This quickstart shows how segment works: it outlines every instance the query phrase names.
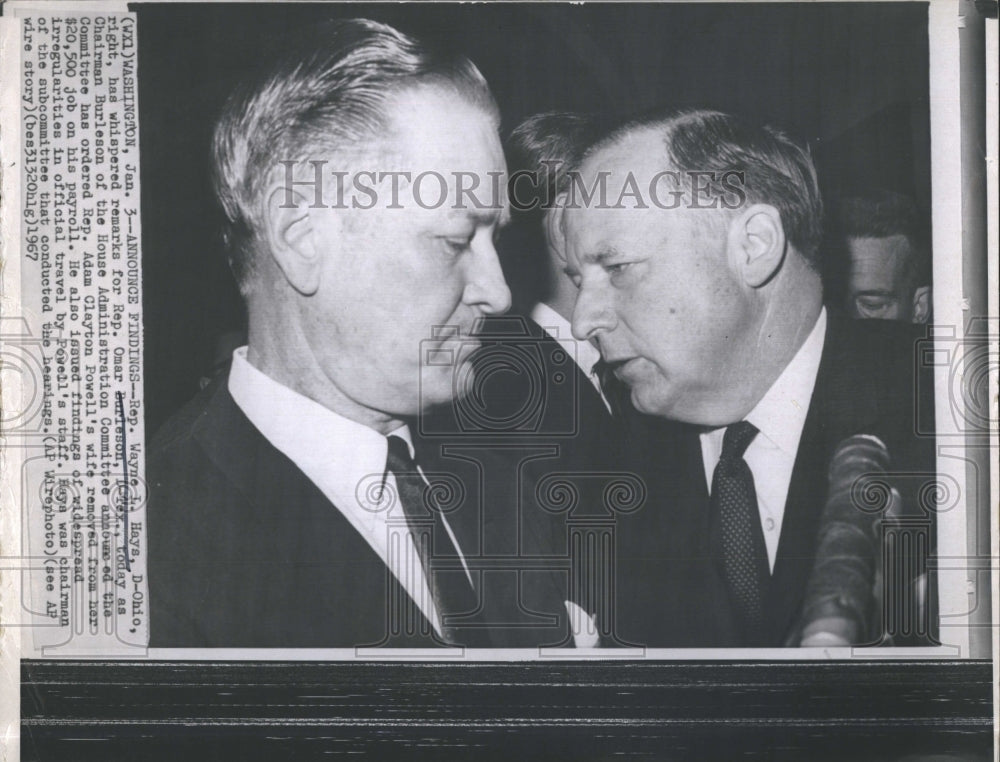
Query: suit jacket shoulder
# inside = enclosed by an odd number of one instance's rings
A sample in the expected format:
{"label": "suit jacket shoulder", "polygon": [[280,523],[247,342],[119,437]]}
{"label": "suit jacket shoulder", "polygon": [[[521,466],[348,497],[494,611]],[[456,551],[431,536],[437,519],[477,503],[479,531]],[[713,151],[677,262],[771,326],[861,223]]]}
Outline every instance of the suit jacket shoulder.
{"label": "suit jacket shoulder", "polygon": [[[891,471],[933,473],[933,437],[919,435],[914,423],[918,415],[932,421],[932,387],[918,360],[920,332],[907,325],[878,321],[846,321],[831,316],[814,390],[802,434],[787,497],[779,549],[765,606],[770,646],[782,646],[800,612],[806,584],[814,563],[818,529],[827,494],[829,461],[837,445],[848,436],[864,433],[882,437],[892,457]],[[643,509],[619,520],[619,584],[616,603],[620,628],[630,641],[653,647],[743,647],[736,631],[723,581],[711,557],[709,499],[697,427],[662,420],[649,425],[646,473],[651,475],[649,500]]]}
{"label": "suit jacket shoulder", "polygon": [[933,381],[930,365],[921,361],[924,332],[918,327],[893,321],[869,320],[862,321],[831,317],[814,396],[817,417],[830,427],[832,435],[848,436],[867,426],[876,428],[872,432],[889,438],[888,445],[905,445],[908,439],[920,436],[914,424],[918,419],[930,425],[933,420]]}
{"label": "suit jacket shoulder", "polygon": [[[429,626],[375,551],[299,468],[268,442],[239,409],[222,380],[201,393],[154,437],[147,468],[150,485],[148,546],[151,611],[151,645],[161,647],[349,647],[361,646],[426,647],[442,644],[428,637]],[[475,459],[462,456],[426,463],[435,496],[451,491],[447,516],[473,574],[479,579],[480,610],[453,623],[460,643],[477,647],[529,647],[564,644],[568,630],[562,589],[547,565],[534,562],[547,551],[550,540],[533,522],[520,521],[516,482],[507,473],[487,465],[496,459],[487,451]],[[495,561],[506,553],[512,560]]]}
{"label": "suit jacket shoulder", "polygon": [[[151,625],[150,645],[160,647],[347,647],[382,644],[388,634],[386,598],[392,579],[380,558],[311,481],[261,435],[232,400],[224,378],[205,389],[156,434],[146,463],[150,497],[147,515]],[[427,645],[421,639],[411,642],[404,637],[393,645]]]}

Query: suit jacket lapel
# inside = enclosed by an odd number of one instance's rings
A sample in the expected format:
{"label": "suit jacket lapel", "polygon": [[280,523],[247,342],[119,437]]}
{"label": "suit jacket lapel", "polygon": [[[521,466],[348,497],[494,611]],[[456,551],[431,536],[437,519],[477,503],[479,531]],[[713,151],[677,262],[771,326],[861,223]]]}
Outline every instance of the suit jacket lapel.
{"label": "suit jacket lapel", "polygon": [[[328,606],[325,625],[331,642],[337,645],[378,645],[378,639],[386,630],[386,591],[389,580],[387,568],[372,548],[341,513],[295,464],[266,440],[247,418],[232,398],[224,378],[195,428],[194,437],[214,464],[243,496],[247,506],[247,531],[260,531],[264,528],[280,526],[274,534],[272,562],[290,567],[324,558],[342,562],[350,573],[339,579],[325,579],[319,571],[310,581],[309,589],[287,589],[274,592],[291,606]],[[423,639],[403,638],[390,644],[394,646],[427,646]],[[337,601],[344,596],[350,601],[346,611]],[[316,536],[317,527],[323,529],[322,536]],[[282,585],[280,574],[274,585]],[[372,633],[374,637],[363,636],[359,633]]]}
{"label": "suit jacket lapel", "polygon": [[565,592],[555,573],[547,569],[530,568],[538,558],[558,554],[559,542],[552,517],[535,505],[534,480],[522,471],[523,460],[545,450],[545,443],[534,442],[535,447],[497,447],[489,441],[420,439],[417,446],[429,478],[442,474],[460,484],[464,496],[446,517],[473,576],[481,607],[475,616],[456,621],[462,643],[472,647],[509,648],[559,644],[565,633]]}

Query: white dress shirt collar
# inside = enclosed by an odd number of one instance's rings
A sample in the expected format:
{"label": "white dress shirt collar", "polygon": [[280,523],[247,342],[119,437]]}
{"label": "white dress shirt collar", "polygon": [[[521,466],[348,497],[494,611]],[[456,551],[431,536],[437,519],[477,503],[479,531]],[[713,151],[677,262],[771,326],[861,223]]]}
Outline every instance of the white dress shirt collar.
{"label": "white dress shirt collar", "polygon": [[[747,448],[743,458],[753,474],[761,524],[770,567],[774,570],[787,498],[799,445],[812,397],[825,341],[827,317],[824,307],[804,343],[764,396],[746,417],[760,432]],[[725,426],[701,434],[700,438],[706,481],[710,491],[715,468],[721,455]]]}
{"label": "white dress shirt collar", "polygon": [[[274,380],[253,366],[247,359],[247,346],[234,351],[228,384],[232,398],[251,422],[272,445],[290,459],[323,493],[390,568],[425,615],[440,631],[436,612],[421,569],[415,567],[413,578],[389,562],[389,535],[394,528],[388,520],[402,518],[389,501],[379,501],[387,477],[395,494],[394,476],[386,474],[387,438],[369,427],[344,417]],[[390,433],[403,439],[413,455],[412,438],[408,428],[404,425]]]}
{"label": "white dress shirt collar", "polygon": [[[386,471],[388,447],[387,438],[368,427],[339,415],[270,378],[249,363],[245,346],[234,351],[228,386],[231,396],[250,421],[273,446],[289,458],[324,494],[368,543],[390,569],[440,635],[442,631],[436,607],[419,563],[390,563],[390,516],[400,519],[394,508],[387,509],[373,497],[382,494],[381,487],[388,483],[390,495],[396,492],[395,477]],[[577,647],[594,646],[598,637],[592,621],[573,603],[566,601]],[[446,518],[442,517],[445,528],[456,548],[470,582],[472,578],[468,563]],[[389,434],[403,438],[413,457],[414,451],[411,433],[405,425]]]}
{"label": "white dress shirt collar", "polygon": [[[247,359],[247,347],[241,347],[234,352],[229,379],[230,394],[249,419],[273,446],[287,456],[321,489],[342,512],[362,510],[360,516],[368,524],[372,523],[371,511],[362,509],[356,497],[357,487],[373,475],[381,478],[385,471],[388,445],[386,437],[371,428],[340,415],[274,380],[251,365]],[[404,439],[413,455],[412,436],[404,425],[391,433]]]}
{"label": "white dress shirt collar", "polygon": [[745,418],[778,448],[788,455],[795,457],[810,404],[824,345],[827,322],[826,310],[823,308],[806,340],[764,396]]}

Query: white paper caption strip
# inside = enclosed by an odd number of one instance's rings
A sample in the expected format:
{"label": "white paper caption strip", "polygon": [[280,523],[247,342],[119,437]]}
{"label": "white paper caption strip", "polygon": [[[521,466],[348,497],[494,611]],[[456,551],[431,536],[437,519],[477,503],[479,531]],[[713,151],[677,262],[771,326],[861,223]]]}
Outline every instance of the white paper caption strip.
{"label": "white paper caption strip", "polygon": [[58,13],[28,15],[21,19],[21,219],[22,355],[34,378],[25,378],[22,423],[13,444],[23,447],[22,514],[31,565],[22,623],[31,626],[35,650],[47,655],[126,654],[146,647],[148,624],[145,560],[144,430],[142,412],[142,323],[136,25],[134,14]]}

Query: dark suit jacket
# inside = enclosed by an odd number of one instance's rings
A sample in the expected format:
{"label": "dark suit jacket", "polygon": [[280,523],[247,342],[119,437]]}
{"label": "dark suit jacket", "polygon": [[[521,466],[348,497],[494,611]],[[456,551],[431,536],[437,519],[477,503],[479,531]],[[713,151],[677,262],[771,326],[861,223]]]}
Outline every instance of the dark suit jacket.
{"label": "dark suit jacket", "polygon": [[[426,646],[434,644],[419,633],[429,629],[417,608],[413,628],[396,631],[387,621],[392,599],[399,591],[383,562],[351,525],[290,460],[272,446],[249,421],[228,393],[228,376],[223,376],[204,390],[164,426],[151,444],[147,467],[150,495],[147,518],[152,647],[281,647]],[[482,647],[520,647],[561,644],[566,641],[565,581],[550,569],[507,567],[501,572],[487,573],[476,567],[477,559],[498,547],[519,547],[525,554],[544,555],[551,536],[512,509],[511,485],[490,485],[482,475],[491,471],[457,457],[436,462],[422,461],[425,471],[444,475],[456,492],[450,497],[448,519],[475,574],[481,608],[455,623],[463,645]]]}
{"label": "dark suit jacket", "polygon": [[550,563],[569,578],[568,596],[575,603],[597,617],[603,645],[614,644],[613,590],[608,588],[609,577],[601,568],[613,568],[613,557],[604,551],[612,546],[618,514],[638,509],[645,497],[645,480],[628,448],[628,426],[624,420],[612,416],[584,370],[537,323],[524,316],[512,315],[486,320],[479,333],[483,344],[470,361],[479,372],[476,396],[465,397],[425,417],[420,427],[428,446],[435,447],[442,440],[453,451],[458,441],[471,452],[492,452],[491,466],[510,476],[493,479],[494,484],[516,483],[516,503],[527,507],[553,540],[549,546]]}
{"label": "dark suit jacket", "polygon": [[614,420],[589,379],[589,370],[582,369],[544,329],[528,317],[512,314],[482,321],[478,334],[482,345],[469,360],[476,369],[475,393],[441,407],[424,417],[420,429],[431,439],[441,435],[452,439],[457,431],[463,438],[495,443],[514,442],[527,443],[540,441],[558,443],[560,452],[579,462],[604,462],[617,457],[623,445],[620,424]]}
{"label": "dark suit jacket", "polygon": [[[816,384],[803,431],[789,489],[777,557],[765,602],[766,646],[781,647],[795,628],[815,556],[817,534],[827,494],[827,473],[832,452],[844,438],[862,432],[882,437],[892,458],[891,471],[922,475],[921,483],[934,477],[933,439],[915,435],[916,409],[923,407],[922,420],[932,421],[933,387],[929,376],[916,383],[915,333],[910,326],[880,321],[851,322],[830,317]],[[746,647],[738,631],[722,577],[710,558],[710,522],[709,499],[697,427],[663,421],[649,427],[644,435],[648,460],[645,469],[655,479],[645,508],[618,521],[617,629],[625,639],[650,647]],[[905,477],[897,481],[911,511],[930,522],[932,515],[915,507],[920,485]]]}

